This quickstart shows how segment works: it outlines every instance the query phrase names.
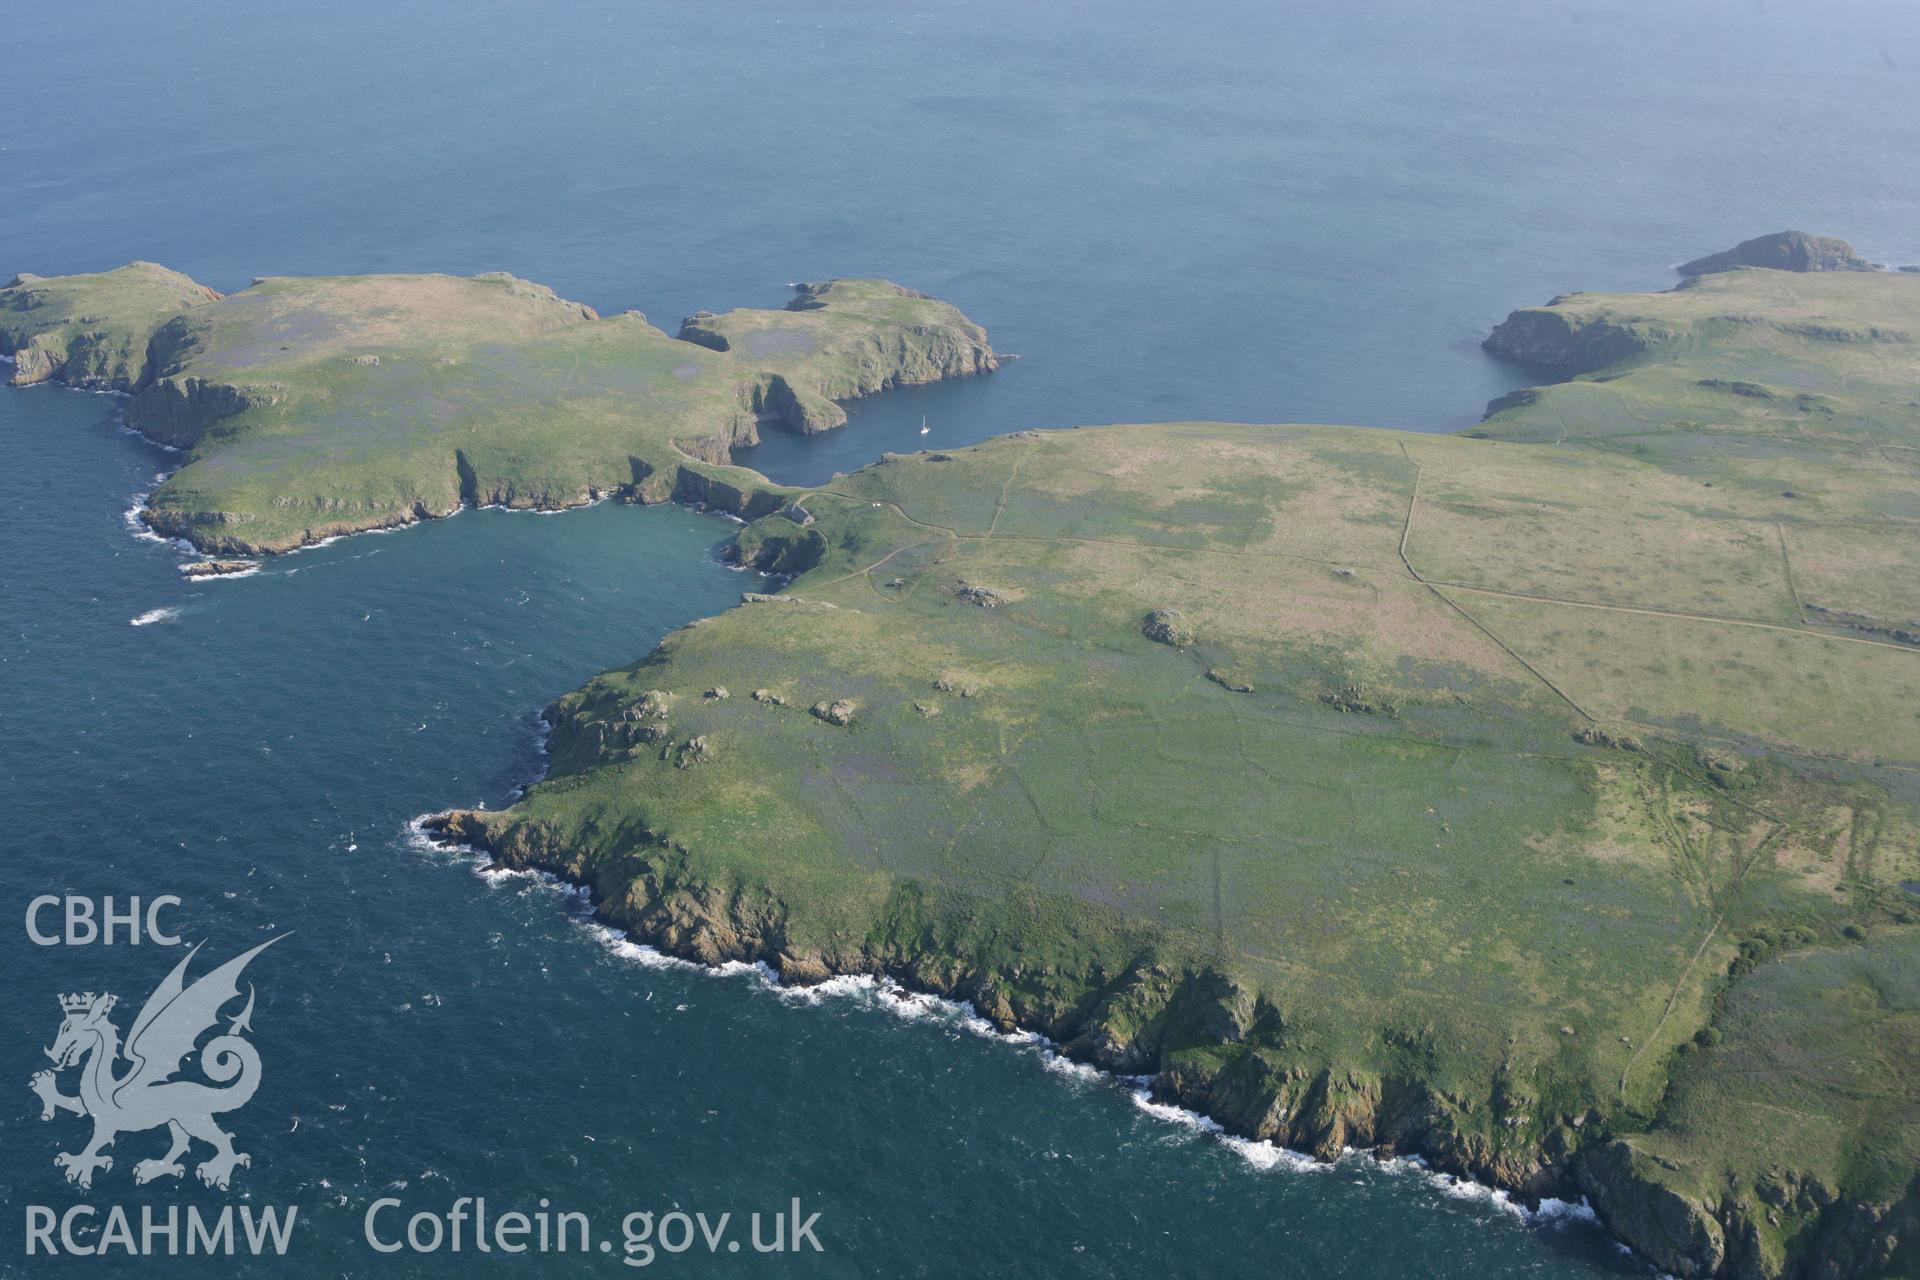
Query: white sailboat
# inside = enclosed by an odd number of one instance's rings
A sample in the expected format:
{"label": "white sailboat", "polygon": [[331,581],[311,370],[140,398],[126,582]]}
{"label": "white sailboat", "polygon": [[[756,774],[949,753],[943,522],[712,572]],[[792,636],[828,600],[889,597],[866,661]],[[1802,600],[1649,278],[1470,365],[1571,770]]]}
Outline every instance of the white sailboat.
{"label": "white sailboat", "polygon": [[925,435],[930,432],[930,428],[924,415],[923,416],[923,421],[920,430],[920,435]]}

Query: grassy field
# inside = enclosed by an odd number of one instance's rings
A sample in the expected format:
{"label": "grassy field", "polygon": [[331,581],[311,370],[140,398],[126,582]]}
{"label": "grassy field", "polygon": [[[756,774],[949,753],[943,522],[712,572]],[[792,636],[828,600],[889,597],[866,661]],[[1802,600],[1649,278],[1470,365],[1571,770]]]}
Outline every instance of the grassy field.
{"label": "grassy field", "polygon": [[0,291],[0,350],[17,352],[16,382],[55,377],[130,391],[129,424],[190,452],[190,461],[153,494],[147,520],[212,552],[280,551],[325,537],[448,513],[467,503],[555,509],[607,496],[708,501],[749,515],[778,505],[777,489],[756,474],[728,465],[732,447],[757,441],[761,424],[817,432],[845,421],[835,402],[895,385],[987,371],[997,363],[984,333],[952,307],[879,280],[843,280],[803,287],[790,309],[694,317],[679,341],[632,312],[607,318],[508,275],[270,278],[223,300],[173,273],[141,263],[108,274],[28,281]]}
{"label": "grassy field", "polygon": [[[1906,642],[1920,515],[1913,507],[1920,278],[1738,270],[1662,295],[1556,304],[1658,337],[1624,362],[1511,401],[1460,438],[1341,428],[1170,424],[1014,434],[965,450],[894,457],[798,497],[814,525],[773,514],[740,535],[743,556],[799,573],[781,595],[702,622],[556,705],[553,774],[512,810],[455,824],[508,857],[557,866],[596,884],[615,918],[686,952],[766,958],[796,974],[880,968],[976,999],[994,1016],[1045,1028],[1097,1062],[1138,1071],[1242,1131],[1324,1151],[1386,1143],[1528,1189],[1566,1185],[1596,1151],[1587,1185],[1618,1228],[1658,1256],[1663,1246],[1635,1214],[1669,1191],[1712,1246],[1669,1249],[1664,1266],[1780,1273],[1847,1231],[1833,1206],[1900,1202],[1917,1167],[1911,975],[1895,975],[1920,936],[1920,746],[1920,653]],[[1802,1015],[1854,1055],[1837,1068],[1812,1044],[1780,1049]]]}

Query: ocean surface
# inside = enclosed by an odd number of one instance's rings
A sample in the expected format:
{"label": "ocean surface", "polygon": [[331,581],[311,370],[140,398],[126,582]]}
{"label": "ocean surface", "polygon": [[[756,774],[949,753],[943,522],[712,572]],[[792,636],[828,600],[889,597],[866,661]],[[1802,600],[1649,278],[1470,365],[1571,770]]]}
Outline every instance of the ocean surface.
{"label": "ocean surface", "polygon": [[[176,548],[135,535],[128,510],[177,459],[120,428],[117,398],[37,387],[0,400],[0,1276],[81,1269],[24,1255],[28,1206],[300,1205],[286,1259],[114,1259],[95,1273],[174,1275],[624,1274],[620,1219],[634,1210],[768,1218],[801,1200],[823,1253],[655,1252],[652,1267],[699,1275],[941,1276],[1586,1277],[1651,1274],[1574,1211],[1531,1215],[1474,1189],[1357,1158],[1324,1167],[1227,1142],[1029,1044],[986,1035],[956,1011],[853,985],[807,996],[664,962],[602,936],[564,893],[421,847],[408,821],[448,805],[503,805],[540,770],[539,707],[757,584],[713,558],[730,525],[687,510],[601,507],[549,517],[488,511],[294,554],[240,580],[187,583]],[[1920,262],[1920,12],[1900,3],[894,4],[101,3],[54,8],[0,32],[10,127],[0,141],[0,277],[158,260],[227,291],[260,274],[509,269],[608,311],[637,306],[669,329],[693,309],[783,302],[788,280],[881,274],[954,300],[1022,360],[991,377],[877,398],[826,438],[773,437],[744,461],[805,483],[898,449],[963,443],[1019,427],[1156,419],[1320,420],[1452,430],[1525,376],[1484,358],[1476,341],[1505,311],[1568,290],[1664,287],[1673,262],[1787,225],[1847,236],[1874,259]],[[264,1085],[227,1123],[252,1159],[226,1195],[193,1182],[132,1186],[133,1162],[161,1152],[160,1134],[125,1135],[90,1193],[67,1186],[51,1159],[82,1140],[76,1117],[43,1124],[28,1089],[71,990],[118,992],[122,1026],[181,953],[156,946],[35,947],[22,920],[38,894],[183,899],[163,923],[205,948],[199,967],[280,935],[249,969]],[[471,1194],[504,1211],[585,1211],[612,1253],[382,1255],[361,1238],[369,1203],[400,1199],[382,1229]]]}

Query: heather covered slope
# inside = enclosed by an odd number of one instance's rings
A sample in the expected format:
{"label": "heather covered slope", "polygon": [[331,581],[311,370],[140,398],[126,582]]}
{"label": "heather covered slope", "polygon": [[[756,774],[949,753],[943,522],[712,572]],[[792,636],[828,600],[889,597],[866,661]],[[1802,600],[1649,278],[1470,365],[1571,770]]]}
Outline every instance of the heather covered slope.
{"label": "heather covered slope", "polygon": [[[674,634],[654,655],[557,703],[551,776],[509,812],[449,817],[449,833],[591,883],[607,917],[687,955],[764,958],[797,978],[876,968],[974,1001],[1000,1021],[1035,1026],[1252,1134],[1319,1151],[1386,1144],[1534,1193],[1585,1189],[1624,1236],[1673,1272],[1775,1275],[1845,1257],[1833,1275],[1894,1274],[1909,1263],[1916,1143],[1911,994],[1898,976],[1920,930],[1920,720],[1920,657],[1898,627],[1920,516],[1896,438],[1915,280],[1871,273],[1819,278],[1816,298],[1776,271],[1722,275],[1721,312],[1786,297],[1787,321],[1870,334],[1855,343],[1701,316],[1700,287],[1630,301],[1634,324],[1691,333],[1604,374],[1646,426],[1642,445],[1543,427],[1562,387],[1496,413],[1477,440],[1338,428],[1181,424],[1019,434],[966,450],[892,458],[799,497],[813,524],[774,514],[742,531],[744,557],[799,574],[785,590]],[[1701,385],[1712,379],[1805,387],[1848,403],[1812,432],[1762,398]],[[1736,405],[1717,420],[1693,411],[1708,392]],[[1779,1051],[1804,1022],[1822,1042]]]}
{"label": "heather covered slope", "polygon": [[[214,551],[282,550],[331,535],[398,524],[479,503],[555,509],[614,494],[650,501],[673,497],[712,501],[746,515],[779,504],[773,485],[727,463],[732,446],[754,442],[761,422],[815,431],[844,420],[833,401],[897,385],[990,370],[996,362],[984,332],[953,308],[882,281],[838,281],[804,287],[792,310],[736,312],[710,320],[722,329],[754,334],[732,352],[670,337],[635,312],[604,318],[541,287],[506,275],[271,278],[221,300],[176,275],[137,265],[103,276],[37,280],[0,291],[7,343],[27,354],[58,345],[80,351],[74,328],[87,316],[89,340],[118,352],[104,380],[135,395],[126,415],[131,426],[189,451],[190,461],[154,493],[146,519],[156,528]],[[49,376],[100,366],[98,359],[52,366]]]}

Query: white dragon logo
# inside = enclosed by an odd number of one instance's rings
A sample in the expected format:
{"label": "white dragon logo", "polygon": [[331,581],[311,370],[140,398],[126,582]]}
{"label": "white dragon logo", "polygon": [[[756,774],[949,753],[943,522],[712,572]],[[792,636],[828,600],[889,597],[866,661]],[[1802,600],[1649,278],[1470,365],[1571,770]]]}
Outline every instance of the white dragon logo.
{"label": "white dragon logo", "polygon": [[[124,1049],[110,1014],[118,999],[113,994],[74,994],[59,998],[64,1018],[53,1046],[45,1051],[56,1067],[34,1074],[29,1086],[43,1101],[42,1120],[51,1120],[58,1111],[89,1116],[95,1121],[92,1139],[79,1153],[60,1153],[53,1160],[71,1182],[88,1189],[96,1170],[111,1170],[113,1160],[102,1153],[120,1134],[167,1126],[172,1146],[162,1158],[142,1160],[133,1167],[136,1184],[185,1173],[181,1160],[195,1138],[214,1147],[214,1154],[195,1169],[206,1185],[227,1189],[235,1166],[250,1166],[250,1156],[234,1149],[231,1135],[220,1128],[213,1116],[244,1107],[259,1086],[261,1067],[257,1050],[240,1034],[249,1030],[255,997],[249,983],[246,1005],[224,1033],[209,1039],[200,1053],[200,1069],[218,1088],[193,1080],[174,1080],[200,1036],[218,1022],[220,1008],[239,996],[238,979],[245,966],[278,936],[238,956],[186,986],[184,972],[200,948],[197,944],[156,988],[135,1019]],[[55,1073],[83,1063],[77,1097],[59,1093]],[[122,1054],[131,1065],[124,1074],[115,1075]]]}

